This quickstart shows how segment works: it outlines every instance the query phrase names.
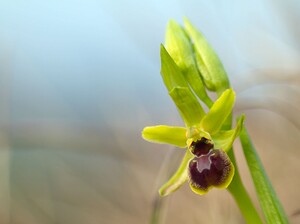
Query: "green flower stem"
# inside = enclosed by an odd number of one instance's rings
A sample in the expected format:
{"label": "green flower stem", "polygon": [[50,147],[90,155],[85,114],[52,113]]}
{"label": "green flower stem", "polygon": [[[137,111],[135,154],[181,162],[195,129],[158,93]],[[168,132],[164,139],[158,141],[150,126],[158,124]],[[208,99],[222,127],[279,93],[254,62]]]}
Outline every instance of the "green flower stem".
{"label": "green flower stem", "polygon": [[[227,153],[231,160],[235,168],[235,174],[231,183],[227,188],[229,192],[230,192],[238,206],[247,224],[261,224],[263,223],[245,187],[242,182],[239,172],[238,166],[237,166],[235,157],[233,149],[232,149],[227,152]],[[232,124],[233,117],[232,112],[227,118],[223,125],[222,129],[224,130],[228,130],[231,128]],[[224,90],[222,88],[218,88],[216,92],[219,98],[222,94]],[[228,86],[224,86],[224,88],[229,88],[230,85],[228,81]]]}
{"label": "green flower stem", "polygon": [[[235,174],[231,183],[227,188],[229,192],[230,192],[238,206],[247,224],[262,224],[263,222],[258,213],[245,187],[243,184],[240,176],[238,167],[236,161],[233,148],[232,149],[227,152],[227,153],[231,160],[235,168]],[[226,128],[230,129],[232,125],[233,116],[231,112],[222,128],[228,129]],[[222,94],[222,92],[219,92],[218,95]]]}
{"label": "green flower stem", "polygon": [[244,127],[241,133],[240,138],[244,154],[250,171],[261,207],[266,219],[267,223],[271,224],[276,223],[284,224],[288,223],[288,219],[280,202],[264,169],[260,159],[245,127]]}
{"label": "green flower stem", "polygon": [[254,206],[241,180],[236,162],[233,150],[228,151],[229,158],[230,156],[231,161],[236,168],[235,170],[235,174],[231,183],[228,188],[227,188],[234,198],[247,224],[261,224],[263,223]]}

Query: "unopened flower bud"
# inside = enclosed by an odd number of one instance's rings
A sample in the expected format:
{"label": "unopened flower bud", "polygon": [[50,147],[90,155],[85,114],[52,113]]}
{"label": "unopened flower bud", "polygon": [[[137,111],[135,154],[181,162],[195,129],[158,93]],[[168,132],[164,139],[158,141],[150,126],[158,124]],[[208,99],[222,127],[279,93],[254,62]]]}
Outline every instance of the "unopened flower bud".
{"label": "unopened flower bud", "polygon": [[193,48],[189,38],[184,29],[178,24],[172,20],[168,24],[166,34],[166,39],[165,43],[167,51],[180,69],[189,84],[198,97],[209,107],[214,103],[211,101],[206,92],[205,87],[202,80],[198,70],[194,56]]}
{"label": "unopened flower bud", "polygon": [[184,21],[185,29],[187,33],[191,39],[194,45],[195,56],[197,65],[205,85],[209,90],[221,93],[230,86],[228,78],[224,68],[219,58],[211,46],[202,34],[190,23],[188,19],[185,18]]}

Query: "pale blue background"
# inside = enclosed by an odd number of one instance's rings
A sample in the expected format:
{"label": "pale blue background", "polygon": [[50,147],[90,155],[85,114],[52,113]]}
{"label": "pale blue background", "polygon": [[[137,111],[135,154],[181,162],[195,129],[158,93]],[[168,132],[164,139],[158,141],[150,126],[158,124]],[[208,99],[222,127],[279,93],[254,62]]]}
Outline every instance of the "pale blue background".
{"label": "pale blue background", "polygon": [[[300,173],[298,154],[300,121],[299,116],[300,29],[300,4],[296,1],[258,1],[102,1],[17,1],[0,1],[0,144],[1,148],[0,165],[0,222],[4,224],[79,223],[148,223],[157,189],[166,177],[157,178],[169,147],[149,144],[140,139],[140,132],[144,126],[159,124],[182,124],[174,106],[168,96],[160,77],[159,44],[164,41],[164,32],[168,19],[173,18],[180,22],[183,16],[187,16],[206,36],[218,53],[230,77],[233,86],[238,92],[237,104],[235,110],[237,114],[245,111],[248,117],[247,123],[263,158],[270,176],[292,222],[296,223],[299,217],[292,215],[299,210],[298,203],[300,199],[295,181]],[[171,204],[164,218],[167,223],[203,223],[241,223],[242,219],[230,196],[223,192],[216,192],[201,199],[192,195],[187,187],[171,197]],[[245,178],[252,195],[254,190],[245,173]],[[211,211],[220,211],[216,218]],[[241,169],[245,167],[241,157]]]}

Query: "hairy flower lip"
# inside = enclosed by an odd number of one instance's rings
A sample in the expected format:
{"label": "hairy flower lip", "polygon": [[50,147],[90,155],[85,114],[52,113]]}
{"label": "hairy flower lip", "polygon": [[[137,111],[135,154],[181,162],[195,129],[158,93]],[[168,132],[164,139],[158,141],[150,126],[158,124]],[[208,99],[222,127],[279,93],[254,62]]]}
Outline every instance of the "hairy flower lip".
{"label": "hairy flower lip", "polygon": [[190,160],[188,167],[188,172],[190,183],[193,187],[199,190],[204,192],[208,191],[212,187],[221,187],[228,184],[225,183],[230,182],[232,177],[232,171],[233,171],[231,162],[229,158],[226,153],[219,149],[210,149],[209,152],[198,157],[197,156]]}

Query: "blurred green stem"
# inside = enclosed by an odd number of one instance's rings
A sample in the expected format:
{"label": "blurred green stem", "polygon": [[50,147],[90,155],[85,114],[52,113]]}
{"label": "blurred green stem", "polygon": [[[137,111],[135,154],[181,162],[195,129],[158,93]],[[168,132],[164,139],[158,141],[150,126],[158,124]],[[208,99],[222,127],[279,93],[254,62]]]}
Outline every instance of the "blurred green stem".
{"label": "blurred green stem", "polygon": [[[232,149],[227,153],[231,160],[235,168],[235,174],[231,183],[227,188],[229,192],[230,192],[238,206],[247,224],[261,224],[263,223],[254,205],[243,184],[240,176],[233,149]],[[228,117],[222,128],[226,130],[230,129],[232,125],[232,123],[233,117],[232,112]],[[218,97],[222,94],[222,90],[221,90],[217,92]]]}
{"label": "blurred green stem", "polygon": [[153,204],[151,217],[150,224],[157,224],[161,223],[161,217],[163,202],[163,200],[167,200],[166,199],[159,196],[156,196],[155,201],[154,199],[154,204]]}

